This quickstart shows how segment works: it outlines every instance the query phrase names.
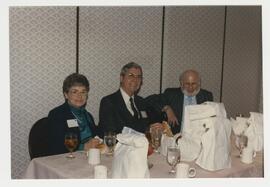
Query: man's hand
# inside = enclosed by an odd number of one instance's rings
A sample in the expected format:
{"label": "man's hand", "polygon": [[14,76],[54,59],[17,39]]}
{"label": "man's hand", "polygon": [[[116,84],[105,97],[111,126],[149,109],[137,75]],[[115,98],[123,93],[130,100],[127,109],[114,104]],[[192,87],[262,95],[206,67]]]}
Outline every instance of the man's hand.
{"label": "man's hand", "polygon": [[167,105],[165,106],[164,106],[162,111],[166,112],[168,120],[168,123],[173,126],[178,125],[179,125],[178,119],[176,117],[171,107]]}

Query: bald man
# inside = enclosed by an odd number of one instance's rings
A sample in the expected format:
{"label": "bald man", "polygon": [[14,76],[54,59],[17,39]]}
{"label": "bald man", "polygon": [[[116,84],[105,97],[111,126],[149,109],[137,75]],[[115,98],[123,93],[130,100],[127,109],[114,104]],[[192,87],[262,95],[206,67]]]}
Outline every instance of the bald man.
{"label": "bald man", "polygon": [[206,101],[213,101],[213,97],[212,93],[208,91],[201,88],[201,81],[199,73],[194,70],[190,69],[183,72],[179,77],[180,87],[176,88],[167,88],[163,94],[150,96],[146,99],[150,102],[157,108],[161,109],[162,111],[166,113],[168,122],[171,126],[173,134],[180,132],[183,128],[182,122],[183,120],[183,111],[185,106],[188,105],[200,104]]}

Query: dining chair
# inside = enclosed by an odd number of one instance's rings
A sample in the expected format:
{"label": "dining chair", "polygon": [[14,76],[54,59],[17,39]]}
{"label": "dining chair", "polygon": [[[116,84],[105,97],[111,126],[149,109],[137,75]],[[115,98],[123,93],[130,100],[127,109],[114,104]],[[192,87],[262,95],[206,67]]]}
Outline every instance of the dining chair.
{"label": "dining chair", "polygon": [[29,134],[28,145],[29,154],[31,159],[38,157],[45,156],[49,155],[49,150],[48,146],[49,142],[48,135],[48,119],[49,118],[45,117],[41,119],[40,119],[32,126]]}

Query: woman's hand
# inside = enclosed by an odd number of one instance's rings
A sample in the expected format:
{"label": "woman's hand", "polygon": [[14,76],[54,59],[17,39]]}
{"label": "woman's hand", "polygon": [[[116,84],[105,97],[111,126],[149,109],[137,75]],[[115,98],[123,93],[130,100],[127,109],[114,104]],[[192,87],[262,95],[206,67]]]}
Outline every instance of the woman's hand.
{"label": "woman's hand", "polygon": [[100,144],[100,140],[97,138],[93,138],[91,139],[87,142],[84,144],[84,150],[87,151],[91,148],[96,148],[98,144],[99,145]]}

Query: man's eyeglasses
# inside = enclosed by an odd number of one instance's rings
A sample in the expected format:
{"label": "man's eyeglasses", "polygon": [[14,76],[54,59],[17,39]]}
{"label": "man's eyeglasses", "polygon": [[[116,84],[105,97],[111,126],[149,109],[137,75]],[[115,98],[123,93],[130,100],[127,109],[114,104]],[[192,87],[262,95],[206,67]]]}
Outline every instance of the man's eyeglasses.
{"label": "man's eyeglasses", "polygon": [[87,91],[83,91],[81,92],[77,90],[70,90],[71,95],[74,96],[80,96],[85,97],[89,94],[88,93]]}
{"label": "man's eyeglasses", "polygon": [[142,79],[142,75],[136,75],[132,73],[128,73],[127,75],[129,79]]}

